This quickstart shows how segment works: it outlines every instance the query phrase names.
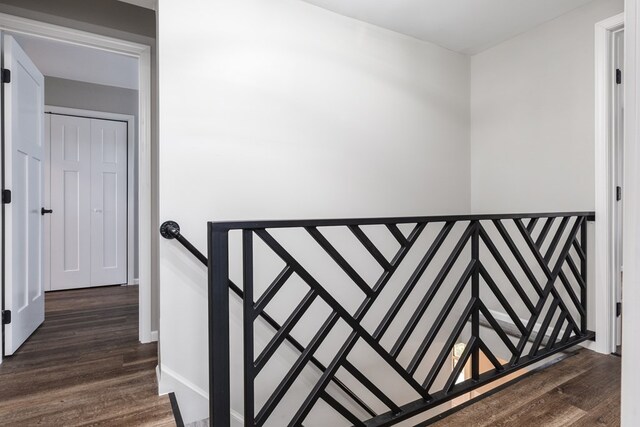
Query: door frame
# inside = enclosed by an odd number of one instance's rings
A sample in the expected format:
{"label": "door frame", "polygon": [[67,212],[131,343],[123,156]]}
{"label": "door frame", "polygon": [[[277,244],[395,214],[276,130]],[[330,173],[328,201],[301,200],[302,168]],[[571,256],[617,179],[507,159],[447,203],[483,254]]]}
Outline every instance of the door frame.
{"label": "door frame", "polygon": [[[152,254],[152,227],[153,223],[152,212],[152,179],[151,128],[152,104],[151,100],[152,86],[152,78],[151,45],[115,38],[57,25],[0,13],[0,31],[12,32],[110,52],[129,56],[138,59],[138,136],[138,184],[139,268],[139,340],[144,343],[158,340],[158,332],[151,330],[152,321],[151,298]],[[0,340],[4,338],[0,330]],[[3,356],[0,351],[0,364]]]}
{"label": "door frame", "polygon": [[[45,203],[48,208],[51,204],[50,168],[51,162],[50,127],[50,114],[62,115],[94,119],[127,122],[127,286],[139,285],[139,280],[135,276],[134,266],[135,252],[134,223],[135,201],[133,196],[135,183],[135,166],[133,161],[135,154],[135,117],[131,115],[73,108],[45,105],[45,114],[47,114],[45,125],[50,128],[46,129],[45,164]],[[45,259],[44,286],[46,291],[51,291],[50,259],[51,251],[45,238]],[[44,232],[50,239],[51,227],[50,215],[45,218]]]}
{"label": "door frame", "polygon": [[614,33],[624,29],[624,12],[595,24],[595,210],[596,214],[595,231],[595,289],[594,298],[596,343],[590,346],[593,350],[603,353],[611,353],[615,351],[616,321],[615,315],[616,293],[616,276],[614,243],[616,238],[614,217],[615,189],[613,182],[614,164],[614,145],[613,130],[615,125],[612,119],[614,105],[613,66],[614,68],[613,41]]}

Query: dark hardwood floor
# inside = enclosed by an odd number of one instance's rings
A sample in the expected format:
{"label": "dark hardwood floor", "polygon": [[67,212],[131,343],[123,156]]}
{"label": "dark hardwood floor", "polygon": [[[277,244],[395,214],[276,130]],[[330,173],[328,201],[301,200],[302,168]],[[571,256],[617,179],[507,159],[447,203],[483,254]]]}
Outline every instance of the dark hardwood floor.
{"label": "dark hardwood floor", "polygon": [[158,396],[156,379],[157,347],[156,343],[141,345],[138,340],[138,287],[107,287],[47,293],[45,301],[46,321],[14,356],[5,359],[0,368],[0,426],[77,426],[84,425],[101,426],[176,426],[168,396]]}
{"label": "dark hardwood floor", "polygon": [[457,412],[431,425],[439,427],[495,427],[557,427],[620,426],[620,358],[610,355],[602,355],[582,348],[576,355],[569,357],[554,365],[535,372],[520,381]]}

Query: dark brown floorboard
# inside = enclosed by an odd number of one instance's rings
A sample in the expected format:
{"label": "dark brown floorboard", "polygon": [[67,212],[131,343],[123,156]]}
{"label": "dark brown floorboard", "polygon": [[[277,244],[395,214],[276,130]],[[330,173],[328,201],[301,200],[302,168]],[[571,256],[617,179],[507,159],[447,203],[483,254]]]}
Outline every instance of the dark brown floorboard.
{"label": "dark brown floorboard", "polygon": [[5,359],[0,368],[0,426],[175,426],[169,396],[158,396],[155,369],[157,362],[157,347],[156,343],[141,345],[138,340],[138,287],[106,287],[49,293],[45,297],[46,314],[44,323],[14,356]]}
{"label": "dark brown floorboard", "polygon": [[438,427],[505,427],[526,427],[530,426],[553,427],[620,426],[620,358],[614,356],[598,354],[582,348],[576,355],[567,358],[556,364],[539,371],[496,393],[468,406],[444,419],[433,424]]}

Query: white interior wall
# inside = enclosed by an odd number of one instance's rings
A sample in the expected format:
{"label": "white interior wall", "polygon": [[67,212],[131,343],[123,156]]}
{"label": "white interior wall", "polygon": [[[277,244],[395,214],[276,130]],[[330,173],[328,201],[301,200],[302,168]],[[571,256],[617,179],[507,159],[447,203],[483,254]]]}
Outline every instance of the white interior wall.
{"label": "white interior wall", "polygon": [[[469,58],[400,35],[291,0],[281,0],[265,5],[255,0],[223,1],[190,0],[189,8],[160,1],[161,78],[160,219],[178,219],[184,232],[205,252],[207,220],[275,218],[345,217],[448,213],[522,212],[594,210],[594,23],[623,11],[623,0],[598,0],[479,54]],[[174,242],[161,243],[161,336],[162,384],[166,389],[175,388],[188,416],[206,412],[206,303],[205,270]],[[181,84],[175,84],[174,73],[182,74]],[[194,396],[194,389],[202,402],[180,396]],[[195,93],[184,104],[185,93]],[[182,22],[192,23],[186,31]]]}
{"label": "white interior wall", "polygon": [[[280,0],[266,3],[258,0],[192,0],[178,3],[164,0],[159,4],[160,79],[160,218],[178,220],[184,232],[202,251],[206,251],[206,221],[227,219],[400,216],[469,212],[469,61],[468,57],[293,0]],[[161,389],[174,388],[187,419],[204,418],[208,410],[202,403],[207,391],[207,320],[205,268],[174,242],[161,242]],[[234,409],[240,411],[239,395],[234,394]]]}
{"label": "white interior wall", "polygon": [[[556,212],[561,211],[593,211],[595,207],[595,73],[595,23],[624,11],[623,0],[597,0],[472,57],[471,66],[471,210],[476,213]],[[590,262],[588,276],[588,328],[595,329],[594,264]],[[588,248],[590,260],[594,255],[594,225],[590,222]]]}
{"label": "white interior wall", "polygon": [[471,208],[474,213],[578,211],[594,209],[595,176],[594,157],[594,93],[594,23],[623,12],[623,0],[597,0],[543,25],[472,57],[471,65]]}

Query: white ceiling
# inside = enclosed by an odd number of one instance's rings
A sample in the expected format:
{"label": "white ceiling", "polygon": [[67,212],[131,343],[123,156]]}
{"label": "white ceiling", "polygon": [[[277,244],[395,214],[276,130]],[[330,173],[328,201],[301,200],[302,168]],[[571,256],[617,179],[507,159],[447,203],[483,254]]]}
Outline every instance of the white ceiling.
{"label": "white ceiling", "polygon": [[103,85],[132,89],[138,89],[138,59],[104,51],[38,38],[21,35],[12,35],[43,74],[47,76],[62,78]]}
{"label": "white ceiling", "polygon": [[350,17],[433,43],[454,51],[469,54],[477,53],[592,1],[594,0],[302,0],[307,2]]}

